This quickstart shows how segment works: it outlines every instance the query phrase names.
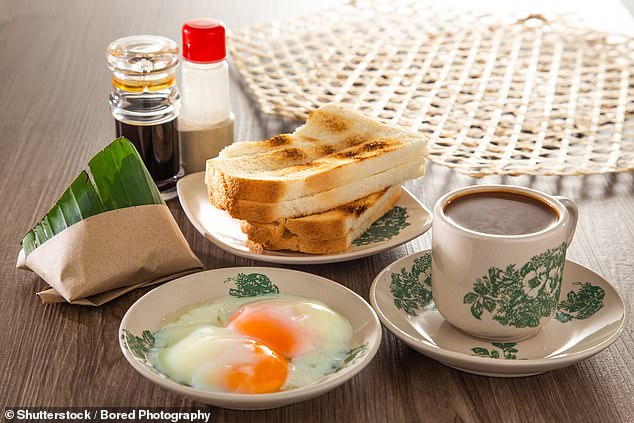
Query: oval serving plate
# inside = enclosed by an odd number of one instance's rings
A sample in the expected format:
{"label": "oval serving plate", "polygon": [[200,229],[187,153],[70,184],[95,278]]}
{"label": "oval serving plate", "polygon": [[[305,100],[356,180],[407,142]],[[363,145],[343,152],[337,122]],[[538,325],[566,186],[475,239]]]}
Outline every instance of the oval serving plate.
{"label": "oval serving plate", "polygon": [[[310,399],[338,387],[363,369],[374,357],[379,347],[381,338],[381,325],[373,309],[357,294],[335,282],[319,276],[297,271],[284,269],[249,267],[239,267],[210,270],[185,276],[165,284],[149,292],[132,305],[123,318],[119,331],[119,343],[125,357],[135,370],[154,383],[166,389],[218,407],[247,410],[275,408]],[[288,294],[313,299],[324,303],[349,321],[353,330],[346,357],[337,369],[310,385],[269,394],[242,394],[201,390],[174,381],[157,371],[147,358],[146,354],[154,342],[153,334],[163,326],[167,318],[188,307],[230,295],[239,296],[253,296],[273,292]],[[263,275],[256,278],[248,277],[254,274]],[[250,283],[257,278],[258,284]]]}
{"label": "oval serving plate", "polygon": [[574,364],[599,352],[613,343],[623,331],[627,317],[624,302],[616,289],[602,277],[581,265],[568,260],[565,265],[562,286],[562,296],[555,316],[535,337],[515,342],[495,342],[467,335],[446,322],[434,306],[431,289],[431,250],[426,250],[398,260],[381,271],[371,286],[370,300],[381,321],[390,332],[419,352],[448,366],[473,374],[500,377],[517,377],[534,375]]}
{"label": "oval serving plate", "polygon": [[400,198],[393,208],[369,228],[364,235],[354,241],[352,246],[346,251],[334,254],[314,255],[288,251],[252,251],[247,244],[247,238],[240,228],[240,220],[232,218],[227,212],[217,209],[210,203],[204,179],[204,172],[189,174],[177,182],[178,197],[185,213],[192,224],[201,234],[218,247],[235,255],[266,262],[288,264],[310,264],[331,263],[351,260],[368,256],[399,246],[423,234],[431,227],[432,215],[428,209],[408,191],[404,187]]}

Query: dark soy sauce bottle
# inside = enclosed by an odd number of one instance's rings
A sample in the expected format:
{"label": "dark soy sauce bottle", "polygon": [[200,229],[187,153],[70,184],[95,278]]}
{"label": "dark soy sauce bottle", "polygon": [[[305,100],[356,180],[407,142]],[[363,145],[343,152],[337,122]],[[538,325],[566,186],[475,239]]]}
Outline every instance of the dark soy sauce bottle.
{"label": "dark soy sauce bottle", "polygon": [[176,43],[164,37],[149,35],[140,35],[121,38],[111,43],[107,48],[109,68],[112,72],[113,91],[110,95],[110,103],[115,123],[116,137],[124,136],[134,144],[165,200],[176,196],[175,183],[183,175],[179,155],[179,138],[177,118],[180,100],[179,93],[175,83],[178,60],[178,48]]}

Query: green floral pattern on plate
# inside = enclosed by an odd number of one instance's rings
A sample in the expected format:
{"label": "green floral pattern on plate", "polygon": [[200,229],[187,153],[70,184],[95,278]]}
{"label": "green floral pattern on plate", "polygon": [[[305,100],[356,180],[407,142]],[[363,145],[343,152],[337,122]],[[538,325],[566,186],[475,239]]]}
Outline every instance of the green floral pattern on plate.
{"label": "green floral pattern on plate", "polygon": [[501,343],[497,342],[490,342],[495,348],[490,350],[486,348],[482,347],[475,347],[470,349],[476,356],[485,357],[496,359],[502,358],[512,360],[516,360],[518,351],[519,350],[514,347],[518,344],[514,342]]}
{"label": "green floral pattern on plate", "polygon": [[560,246],[548,250],[531,258],[528,262],[518,269],[516,264],[510,264],[504,269],[494,267],[490,268],[487,275],[477,279],[473,287],[473,291],[466,294],[463,299],[464,304],[470,305],[472,314],[475,318],[480,320],[485,310],[491,314],[493,319],[506,326],[513,326],[519,328],[538,326],[541,318],[550,316],[557,305],[561,288],[563,273],[563,265],[565,260],[566,244],[562,242]]}
{"label": "green floral pattern on plate", "polygon": [[566,323],[574,319],[583,320],[590,318],[604,306],[605,291],[601,287],[593,285],[588,282],[576,282],[573,284],[580,287],[578,291],[570,291],[567,295],[566,299],[561,301],[557,306],[557,312],[554,318],[562,323]]}
{"label": "green floral pattern on plate", "polygon": [[397,308],[404,311],[411,316],[416,316],[418,311],[430,306],[430,304],[433,308],[431,284],[431,271],[432,257],[429,252],[415,259],[409,272],[403,267],[399,273],[392,273],[390,287],[391,292],[394,297],[394,303]]}
{"label": "green floral pattern on plate", "polygon": [[225,280],[225,283],[230,282],[234,282],[236,287],[229,290],[229,295],[236,297],[250,297],[254,296],[279,293],[279,288],[265,275],[257,273],[246,274],[240,273],[236,276]]}
{"label": "green floral pattern on plate", "polygon": [[368,245],[369,244],[388,240],[399,234],[402,229],[409,226],[407,209],[400,206],[394,207],[370,226],[363,235],[353,241],[352,244],[358,246]]}
{"label": "green floral pattern on plate", "polygon": [[354,348],[347,350],[343,359],[335,369],[332,373],[336,373],[357,362],[359,358],[363,357],[368,351],[368,344],[364,343]]}
{"label": "green floral pattern on plate", "polygon": [[155,342],[153,333],[149,330],[143,330],[140,337],[133,334],[128,330],[124,329],[121,334],[121,337],[124,341],[124,345],[126,348],[137,360],[155,373],[158,373],[147,357],[147,352],[153,347]]}

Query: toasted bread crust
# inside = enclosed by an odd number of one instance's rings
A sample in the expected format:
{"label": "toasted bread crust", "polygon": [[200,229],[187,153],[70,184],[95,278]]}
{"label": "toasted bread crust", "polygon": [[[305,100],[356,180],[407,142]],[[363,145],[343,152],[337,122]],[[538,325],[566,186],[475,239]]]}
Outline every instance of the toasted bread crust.
{"label": "toasted bread crust", "polygon": [[275,242],[257,243],[252,241],[248,241],[247,244],[251,250],[257,251],[268,250],[283,250],[298,251],[307,254],[333,254],[345,251],[350,247],[351,241],[346,238],[338,238],[325,241],[319,241],[316,243],[308,243],[304,242],[298,243],[291,241],[284,243],[273,243]]}
{"label": "toasted bread crust", "polygon": [[[352,213],[356,217],[352,217],[345,211],[346,205],[328,212],[333,221],[339,216],[339,224],[344,225],[347,219],[353,219],[343,228],[339,228],[345,232],[331,232],[325,227],[319,225],[320,220],[319,215],[302,219],[289,219],[283,222],[261,225],[245,221],[241,221],[241,228],[247,235],[252,247],[270,250],[289,250],[312,254],[328,254],[345,251],[350,247],[353,240],[365,232],[370,225],[392,208],[400,196],[401,190],[399,185],[379,193],[375,193],[367,197],[354,202]],[[357,217],[354,207],[366,203],[371,203],[384,194],[384,201],[379,204],[367,215],[362,220]],[[288,222],[304,220],[306,225],[298,232],[289,229]],[[331,234],[339,235],[333,237]]]}
{"label": "toasted bread crust", "polygon": [[242,221],[241,228],[250,240],[261,243],[271,239],[294,236],[298,236],[311,241],[316,241],[342,237],[346,236],[350,231],[356,228],[359,224],[363,225],[386,204],[392,204],[399,198],[401,191],[400,186],[394,186],[376,193],[371,194],[363,198],[321,213],[298,218],[289,218],[276,222],[265,224],[253,222]]}
{"label": "toasted bread crust", "polygon": [[293,236],[299,236],[312,241],[324,240],[346,236],[363,215],[371,212],[374,207],[380,205],[380,201],[391,201],[393,197],[397,199],[401,191],[400,187],[392,187],[343,205],[321,213],[298,218],[290,218],[275,222],[262,224],[255,222],[241,221],[241,230],[254,242],[265,243],[270,240]]}
{"label": "toasted bread crust", "polygon": [[234,202],[245,196],[248,197],[261,198],[257,201],[272,203],[284,195],[286,188],[286,182],[279,180],[262,180],[246,179],[239,177],[233,176],[216,171],[210,172],[208,168],[206,175],[206,182],[210,196],[210,200],[215,207],[224,210],[232,210]]}
{"label": "toasted bread crust", "polygon": [[312,195],[309,202],[304,199],[293,200],[282,202],[257,202],[246,200],[231,200],[216,206],[214,194],[208,185],[208,191],[211,202],[218,208],[225,210],[233,217],[238,219],[261,223],[269,223],[278,221],[291,217],[299,217],[323,212],[350,201],[349,197],[362,197],[384,189],[396,182],[422,175],[425,167],[419,161],[415,160],[401,166],[381,173],[366,177],[343,187],[339,187]]}

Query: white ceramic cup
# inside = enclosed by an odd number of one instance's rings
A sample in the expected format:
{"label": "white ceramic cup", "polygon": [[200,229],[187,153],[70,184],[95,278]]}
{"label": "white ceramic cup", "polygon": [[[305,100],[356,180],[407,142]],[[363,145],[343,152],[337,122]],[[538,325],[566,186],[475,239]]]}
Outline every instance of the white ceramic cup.
{"label": "white ceramic cup", "polygon": [[[435,204],[432,231],[432,294],[437,309],[449,323],[469,334],[492,340],[519,340],[535,335],[552,317],[559,303],[566,249],[575,233],[578,214],[576,205],[566,197],[553,196],[528,188],[504,185],[476,185],[455,190],[444,195]],[[535,233],[516,235],[497,235],[478,232],[462,227],[447,217],[444,210],[449,202],[467,194],[493,191],[514,193],[538,199],[556,211],[558,218],[552,225]]]}

